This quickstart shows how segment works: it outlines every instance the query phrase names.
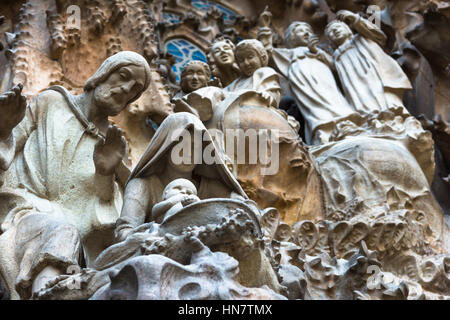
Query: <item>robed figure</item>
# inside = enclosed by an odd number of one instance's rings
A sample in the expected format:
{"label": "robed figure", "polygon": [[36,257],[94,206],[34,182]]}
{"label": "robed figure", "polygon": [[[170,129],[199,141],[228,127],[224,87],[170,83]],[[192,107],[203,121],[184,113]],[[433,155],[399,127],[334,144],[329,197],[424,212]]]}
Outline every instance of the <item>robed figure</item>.
{"label": "robed figure", "polygon": [[7,171],[3,172],[3,185],[0,191],[0,218],[1,223],[0,248],[0,274],[13,299],[27,299],[44,287],[46,283],[62,274],[67,274],[70,267],[78,268],[91,263],[100,252],[112,242],[114,226],[122,205],[122,187],[129,172],[122,160],[126,153],[126,142],[119,129],[109,124],[108,117],[117,115],[130,103],[136,100],[149,85],[151,75],[149,65],[143,57],[133,52],[120,52],[106,60],[94,75],[86,83],[83,94],[75,97],[62,87],[52,87],[35,97],[26,109],[25,116],[5,140],[10,142],[1,144],[0,153],[15,154]]}
{"label": "robed figure", "polygon": [[[337,13],[338,20],[332,21],[326,28],[325,33],[337,48],[333,55],[334,63],[347,99],[358,113],[366,114],[394,107],[402,107],[407,114],[402,101],[404,91],[412,88],[409,80],[397,62],[383,51],[382,47],[386,41],[386,36],[376,25],[354,13],[343,10]],[[349,25],[359,33],[354,35]]]}

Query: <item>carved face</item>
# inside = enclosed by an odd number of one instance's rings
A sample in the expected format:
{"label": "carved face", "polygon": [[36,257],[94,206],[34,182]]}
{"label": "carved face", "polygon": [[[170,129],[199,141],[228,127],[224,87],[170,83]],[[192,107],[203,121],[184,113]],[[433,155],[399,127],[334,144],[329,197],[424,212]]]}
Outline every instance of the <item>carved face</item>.
{"label": "carved face", "polygon": [[218,42],[214,43],[211,49],[212,56],[216,64],[220,66],[231,65],[235,62],[235,58],[232,46],[227,42],[225,41],[220,41]]}
{"label": "carved face", "polygon": [[186,68],[189,68],[183,74],[183,78],[181,79],[183,91],[189,93],[199,89],[207,86],[209,77],[204,70],[203,66],[199,65],[192,65]]}
{"label": "carved face", "polygon": [[327,28],[327,35],[330,40],[337,46],[339,46],[343,44],[346,40],[351,38],[352,34],[352,32],[348,25],[342,22],[336,22]]}
{"label": "carved face", "polygon": [[145,79],[145,69],[139,66],[129,65],[120,68],[109,75],[109,77],[95,88],[94,93],[94,100],[96,105],[102,109],[103,113],[109,116],[116,116],[123,110],[132,99],[141,93],[144,87]]}
{"label": "carved face", "polygon": [[263,66],[261,59],[258,53],[255,49],[251,48],[242,48],[236,52],[236,59],[240,69],[243,74],[248,77],[252,75],[255,71]]}
{"label": "carved face", "polygon": [[305,25],[297,25],[292,32],[293,34],[292,33],[293,42],[294,46],[304,46],[308,45],[308,40],[311,33],[311,30]]}
{"label": "carved face", "polygon": [[186,195],[196,195],[198,191],[194,189],[190,184],[182,182],[182,179],[179,179],[181,183],[174,185],[164,193],[164,200],[165,200],[179,194]]}

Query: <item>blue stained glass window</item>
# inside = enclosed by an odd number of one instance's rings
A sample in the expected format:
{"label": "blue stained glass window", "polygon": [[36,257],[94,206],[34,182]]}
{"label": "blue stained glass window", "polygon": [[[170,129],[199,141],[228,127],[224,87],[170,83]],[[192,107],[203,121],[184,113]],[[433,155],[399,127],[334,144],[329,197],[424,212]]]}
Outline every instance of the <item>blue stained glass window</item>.
{"label": "blue stained glass window", "polygon": [[167,41],[165,46],[167,52],[175,57],[176,61],[172,68],[175,73],[177,77],[177,81],[181,80],[180,79],[181,72],[187,63],[193,60],[207,62],[207,58],[204,52],[199,48],[193,44],[183,39],[174,39]]}
{"label": "blue stained glass window", "polygon": [[180,16],[176,14],[173,13],[163,12],[162,16],[164,21],[169,22],[175,24],[180,22]]}
{"label": "blue stained glass window", "polygon": [[212,2],[213,1],[203,0],[192,0],[191,4],[201,10],[206,11],[210,8],[213,7],[217,9],[222,13],[223,13],[223,18],[226,24],[227,23],[234,23],[236,19],[236,13],[220,4]]}

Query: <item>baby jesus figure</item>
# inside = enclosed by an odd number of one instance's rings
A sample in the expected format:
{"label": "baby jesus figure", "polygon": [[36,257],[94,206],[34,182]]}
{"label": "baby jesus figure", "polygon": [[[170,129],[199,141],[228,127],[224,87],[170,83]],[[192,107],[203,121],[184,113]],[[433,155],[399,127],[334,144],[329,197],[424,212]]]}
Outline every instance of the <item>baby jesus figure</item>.
{"label": "baby jesus figure", "polygon": [[152,209],[152,220],[158,223],[162,223],[166,219],[175,214],[186,206],[193,203],[200,201],[199,197],[197,195],[197,190],[193,183],[189,180],[180,178],[172,181],[165,188],[162,195],[162,201],[156,204]]}

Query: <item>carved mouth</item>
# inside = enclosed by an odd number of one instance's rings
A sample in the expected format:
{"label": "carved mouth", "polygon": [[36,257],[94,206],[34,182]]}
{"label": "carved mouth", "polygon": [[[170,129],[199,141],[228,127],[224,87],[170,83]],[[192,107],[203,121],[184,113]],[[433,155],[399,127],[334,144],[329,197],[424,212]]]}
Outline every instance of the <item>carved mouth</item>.
{"label": "carved mouth", "polygon": [[230,56],[227,54],[222,55],[220,56],[221,60],[225,61],[223,62],[228,62],[230,60]]}

